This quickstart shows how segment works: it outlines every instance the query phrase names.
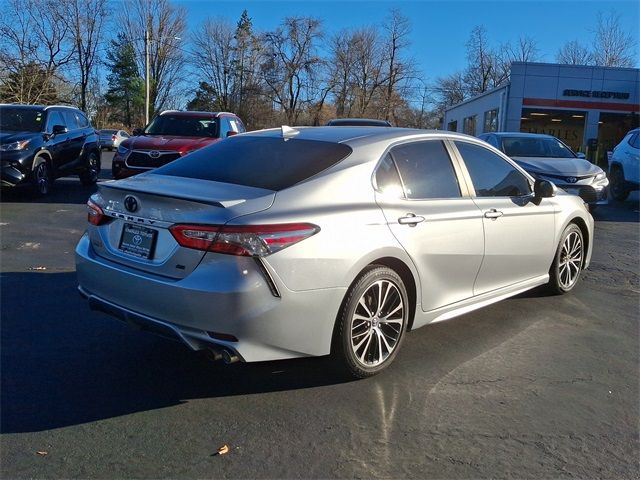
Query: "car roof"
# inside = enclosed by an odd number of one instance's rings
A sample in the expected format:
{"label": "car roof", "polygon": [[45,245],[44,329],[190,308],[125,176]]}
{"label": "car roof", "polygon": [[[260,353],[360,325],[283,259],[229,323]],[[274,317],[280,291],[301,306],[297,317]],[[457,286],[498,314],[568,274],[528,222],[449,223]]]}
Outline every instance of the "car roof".
{"label": "car roof", "polygon": [[375,141],[391,140],[415,136],[435,136],[439,138],[464,139],[479,142],[477,138],[465,134],[441,130],[426,130],[406,128],[365,126],[360,127],[337,128],[330,126],[308,127],[285,127],[247,132],[240,135],[245,136],[253,136],[277,138],[294,138],[302,140],[311,140],[341,143],[352,142],[356,140]]}
{"label": "car roof", "polygon": [[359,118],[338,118],[330,120],[327,124],[327,126],[390,126],[390,123],[388,121],[379,119]]}
{"label": "car roof", "polygon": [[499,137],[520,137],[527,138],[525,137],[533,138],[537,137],[552,138],[556,138],[551,135],[545,134],[532,133],[518,132],[492,132],[486,133],[481,135],[495,135]]}
{"label": "car roof", "polygon": [[228,112],[221,112],[199,111],[193,111],[171,110],[167,110],[160,113],[159,116],[168,115],[172,115],[181,117],[194,118],[213,117],[217,117],[227,115],[236,117],[236,115],[232,113]]}

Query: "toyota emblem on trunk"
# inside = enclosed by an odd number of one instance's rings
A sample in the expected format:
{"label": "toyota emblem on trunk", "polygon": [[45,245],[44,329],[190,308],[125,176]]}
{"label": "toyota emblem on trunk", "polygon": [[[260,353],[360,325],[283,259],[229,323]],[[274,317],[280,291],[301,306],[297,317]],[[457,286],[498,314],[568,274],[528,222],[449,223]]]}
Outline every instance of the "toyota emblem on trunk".
{"label": "toyota emblem on trunk", "polygon": [[154,159],[159,157],[160,156],[160,152],[155,150],[149,152],[149,156]]}
{"label": "toyota emblem on trunk", "polygon": [[568,183],[575,183],[577,182],[577,178],[575,177],[567,177],[566,180]]}
{"label": "toyota emblem on trunk", "polygon": [[136,198],[130,195],[129,195],[125,197],[124,201],[124,205],[127,211],[131,212],[135,212],[138,208],[138,202]]}

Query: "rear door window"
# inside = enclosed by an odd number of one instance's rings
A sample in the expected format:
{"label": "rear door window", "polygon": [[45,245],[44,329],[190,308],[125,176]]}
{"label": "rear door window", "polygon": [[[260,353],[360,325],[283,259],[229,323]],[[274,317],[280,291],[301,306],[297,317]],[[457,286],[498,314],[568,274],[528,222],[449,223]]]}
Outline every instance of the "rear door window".
{"label": "rear door window", "polygon": [[336,164],[348,156],[353,150],[345,144],[321,141],[251,136],[236,136],[201,149],[158,169],[154,170],[155,174],[201,179],[255,187],[278,191],[290,187],[311,177]]}
{"label": "rear door window", "polygon": [[380,163],[376,171],[375,177],[376,189],[383,194],[392,196],[398,198],[404,198],[404,194],[402,185],[397,168],[390,154],[387,154]]}
{"label": "rear door window", "polygon": [[391,154],[397,166],[403,184],[406,198],[413,199],[457,198],[461,196],[458,180],[449,156],[442,141],[438,140],[430,140],[396,146],[391,149]]}

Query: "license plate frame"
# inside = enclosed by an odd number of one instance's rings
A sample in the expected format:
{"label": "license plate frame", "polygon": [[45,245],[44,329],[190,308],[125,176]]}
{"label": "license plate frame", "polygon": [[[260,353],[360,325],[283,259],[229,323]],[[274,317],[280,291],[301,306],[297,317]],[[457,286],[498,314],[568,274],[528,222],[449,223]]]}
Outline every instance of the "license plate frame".
{"label": "license plate frame", "polygon": [[126,223],[123,226],[119,246],[120,251],[134,257],[148,260],[153,258],[158,234],[157,230],[134,224]]}

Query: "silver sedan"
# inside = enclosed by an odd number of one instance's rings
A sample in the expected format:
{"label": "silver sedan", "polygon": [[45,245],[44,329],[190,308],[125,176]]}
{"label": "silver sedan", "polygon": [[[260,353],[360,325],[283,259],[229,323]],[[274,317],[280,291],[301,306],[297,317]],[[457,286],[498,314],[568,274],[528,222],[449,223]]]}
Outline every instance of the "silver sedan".
{"label": "silver sedan", "polygon": [[79,289],[91,307],[151,331],[180,340],[194,350],[206,349],[226,362],[271,360],[332,354],[337,364],[356,377],[367,377],[387,367],[397,355],[406,332],[428,324],[449,319],[544,284],[555,294],[571,291],[591,257],[594,221],[580,198],[558,191],[550,181],[535,180],[505,155],[478,139],[455,133],[392,128],[332,127],[298,128],[285,127],[230,137],[156,170],[126,180],[102,183],[88,202],[88,229],[76,248]]}

